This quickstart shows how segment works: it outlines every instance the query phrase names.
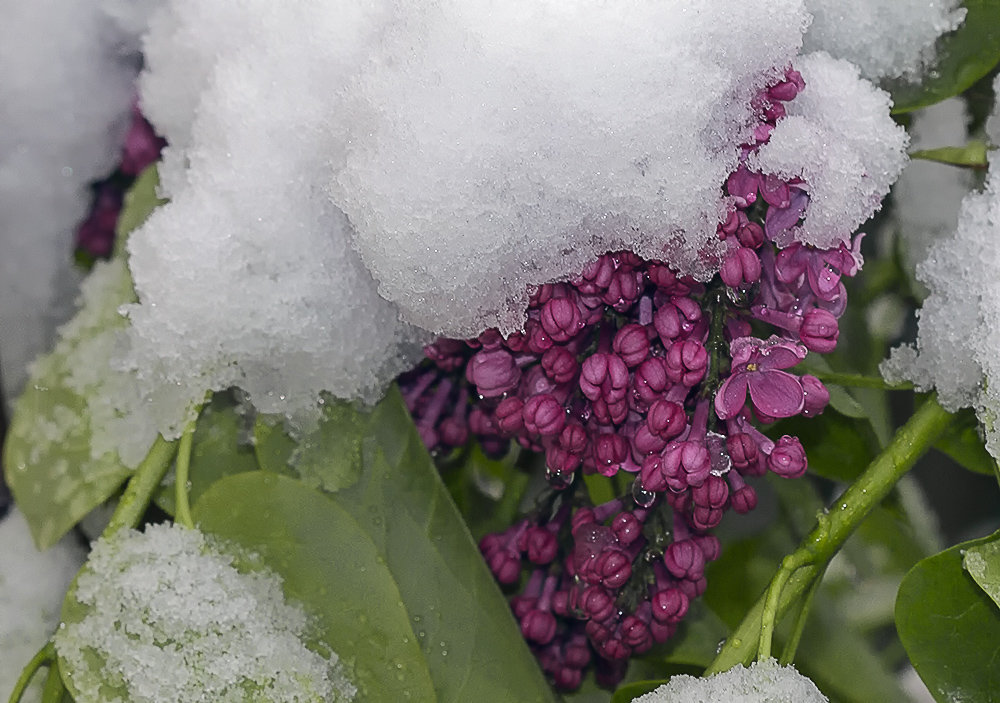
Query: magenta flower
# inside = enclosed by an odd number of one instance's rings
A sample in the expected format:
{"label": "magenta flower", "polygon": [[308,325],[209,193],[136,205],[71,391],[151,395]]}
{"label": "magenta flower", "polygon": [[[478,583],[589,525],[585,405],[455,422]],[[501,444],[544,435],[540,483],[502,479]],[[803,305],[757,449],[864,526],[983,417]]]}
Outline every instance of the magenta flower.
{"label": "magenta flower", "polygon": [[715,399],[716,412],[721,419],[730,419],[739,414],[745,404],[748,391],[754,408],[768,416],[778,418],[791,417],[802,411],[804,400],[802,384],[798,377],[782,370],[796,365],[807,355],[804,346],[773,336],[766,341],[751,337],[741,337],[731,341],[732,372],[719,389]]}

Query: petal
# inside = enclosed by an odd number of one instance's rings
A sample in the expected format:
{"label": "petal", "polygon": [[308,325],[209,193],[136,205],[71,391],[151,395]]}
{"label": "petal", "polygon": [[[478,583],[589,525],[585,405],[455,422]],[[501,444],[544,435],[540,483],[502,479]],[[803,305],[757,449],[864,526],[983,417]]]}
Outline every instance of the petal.
{"label": "petal", "polygon": [[748,374],[747,384],[753,406],[765,414],[777,418],[791,417],[801,412],[804,402],[804,394],[800,379],[796,376],[779,370],[771,370]]}
{"label": "petal", "polygon": [[745,404],[748,385],[747,378],[750,374],[743,372],[737,372],[725,380],[718,391],[715,400],[716,412],[721,419],[730,419],[739,414]]}

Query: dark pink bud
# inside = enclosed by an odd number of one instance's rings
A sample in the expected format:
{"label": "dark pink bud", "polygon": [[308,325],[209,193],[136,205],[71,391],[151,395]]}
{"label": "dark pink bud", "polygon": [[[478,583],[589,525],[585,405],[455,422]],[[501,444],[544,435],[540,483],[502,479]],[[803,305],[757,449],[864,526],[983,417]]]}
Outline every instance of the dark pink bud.
{"label": "dark pink bud", "polygon": [[662,623],[675,623],[680,621],[686,613],[689,607],[689,599],[682,591],[676,588],[669,588],[658,591],[651,599],[652,614],[655,619]]}
{"label": "dark pink bud", "polygon": [[542,354],[554,345],[554,341],[538,320],[529,318],[525,324],[525,334],[527,338],[527,345],[529,350],[535,354]]}
{"label": "dark pink bud", "polygon": [[669,383],[666,362],[659,357],[645,359],[635,371],[632,385],[634,394],[637,399],[647,405],[653,403],[663,394]]}
{"label": "dark pink bud", "polygon": [[839,329],[837,319],[828,311],[818,308],[813,308],[804,315],[802,324],[799,330],[800,339],[807,348],[818,353],[829,353],[835,349],[839,335]]}
{"label": "dark pink bud", "polygon": [[756,202],[758,186],[761,179],[760,175],[749,171],[742,165],[729,176],[726,183],[727,192],[735,199],[736,203],[739,207],[746,207]]}
{"label": "dark pink bud", "polygon": [[698,546],[705,558],[706,562],[716,560],[719,556],[721,552],[721,547],[718,538],[713,535],[700,535],[692,538],[692,541]]}
{"label": "dark pink bud", "polygon": [[615,335],[612,346],[613,350],[624,362],[630,368],[637,366],[649,356],[649,341],[646,328],[639,324],[631,323],[622,327]]}
{"label": "dark pink bud", "polygon": [[661,492],[667,489],[667,481],[664,469],[662,456],[654,454],[646,457],[642,463],[640,471],[640,479],[642,488],[647,491],[652,492]]}
{"label": "dark pink bud", "polygon": [[576,669],[582,669],[590,663],[591,658],[590,651],[584,642],[578,643],[570,643],[565,647],[564,660],[567,666]]}
{"label": "dark pink bud", "polygon": [[544,565],[552,562],[558,552],[558,543],[556,537],[550,530],[537,526],[533,526],[524,533],[524,549],[530,562],[539,565]]}
{"label": "dark pink bud", "polygon": [[693,510],[691,516],[692,525],[697,529],[702,530],[708,530],[715,527],[720,523],[723,516],[723,510],[704,507],[700,506],[696,506]]}
{"label": "dark pink bud", "polygon": [[476,386],[479,395],[485,398],[498,397],[516,388],[521,375],[512,355],[504,349],[495,349],[490,351],[480,350],[471,358],[466,368],[466,376],[469,382]]}
{"label": "dark pink bud", "polygon": [[585,396],[591,400],[601,399],[610,404],[624,399],[629,377],[628,368],[618,355],[606,353],[596,353],[586,359],[581,366],[580,386]]}
{"label": "dark pink bud", "polygon": [[583,327],[580,311],[575,301],[568,297],[550,299],[542,306],[539,319],[543,327],[554,342],[563,343],[575,336]]}
{"label": "dark pink bud", "polygon": [[694,581],[702,577],[705,565],[705,557],[698,545],[691,540],[682,540],[671,543],[668,547],[663,558],[664,565],[672,575],[679,579]]}
{"label": "dark pink bud", "polygon": [[600,621],[593,619],[589,619],[585,626],[585,632],[593,644],[597,646],[609,639],[613,633],[612,629],[606,625],[604,621]]}
{"label": "dark pink bud", "polygon": [[478,341],[481,346],[481,348],[488,351],[501,348],[504,342],[503,338],[499,331],[495,328],[490,328],[479,334]]}
{"label": "dark pink bud", "polygon": [[525,428],[528,432],[545,436],[557,435],[563,430],[566,420],[566,412],[564,406],[553,396],[549,394],[539,394],[531,397],[525,404],[522,412]]}
{"label": "dark pink bud", "polygon": [[720,276],[725,284],[733,288],[737,288],[745,284],[751,284],[757,282],[761,275],[761,264],[756,252],[746,247],[741,246],[730,251],[726,256],[720,270]]}
{"label": "dark pink bud", "polygon": [[727,215],[726,220],[719,224],[717,230],[721,239],[723,239],[734,234],[738,229],[740,222],[740,211],[734,208],[729,211]]}
{"label": "dark pink bud", "polygon": [[672,293],[678,282],[677,274],[665,264],[650,264],[647,269],[647,274],[651,283],[666,293]]}
{"label": "dark pink bud", "polygon": [[454,417],[449,417],[442,421],[439,426],[438,430],[440,442],[446,446],[455,447],[464,445],[467,441],[469,436],[468,425],[464,420],[460,420]]}
{"label": "dark pink bud", "polygon": [[622,423],[628,415],[628,405],[624,399],[609,403],[602,399],[592,401],[591,410],[593,417],[599,424],[608,425],[617,425]]}
{"label": "dark pink bud", "polygon": [[628,457],[629,445],[625,438],[617,434],[602,434],[594,440],[594,459],[598,472],[606,476],[612,476],[616,474],[621,464]]}
{"label": "dark pink bud", "polygon": [[754,250],[758,249],[764,241],[765,234],[763,229],[758,223],[747,220],[742,222],[737,232],[737,239],[742,246]]}
{"label": "dark pink bud", "polygon": [[426,357],[433,360],[438,367],[445,371],[454,371],[465,363],[464,353],[468,351],[468,346],[460,340],[442,338],[423,348]]}
{"label": "dark pink bud", "polygon": [[617,610],[614,598],[604,587],[597,585],[591,585],[585,589],[580,600],[580,606],[584,613],[590,618],[599,621],[605,620],[613,615]]}
{"label": "dark pink bud", "polygon": [[584,293],[594,293],[602,291],[608,287],[615,272],[615,265],[613,259],[610,255],[603,255],[588,265],[584,270],[581,276],[581,280],[577,283],[577,287]]}
{"label": "dark pink bud", "polygon": [[547,644],[552,640],[555,634],[557,625],[555,618],[551,613],[540,610],[531,610],[521,621],[521,631],[526,640],[532,641],[542,645]]}
{"label": "dark pink bud", "polygon": [[579,454],[572,453],[557,445],[547,447],[545,454],[546,458],[546,465],[551,472],[558,475],[568,476],[574,472],[580,465],[582,460]]}
{"label": "dark pink bud", "polygon": [[632,438],[632,444],[638,457],[643,457],[650,454],[660,453],[666,445],[668,441],[652,433],[646,425],[641,425],[635,432]]}
{"label": "dark pink bud", "polygon": [[642,527],[642,523],[632,512],[626,511],[618,514],[612,521],[610,526],[615,535],[622,546],[628,546],[641,536]]}
{"label": "dark pink bud", "polygon": [[582,454],[586,449],[589,437],[584,427],[576,421],[568,421],[560,434],[558,441],[560,447],[571,453]]}
{"label": "dark pink bud", "polygon": [[794,70],[789,70],[786,75],[786,79],[768,88],[767,94],[769,98],[785,102],[793,100],[805,85],[800,73]]}
{"label": "dark pink bud", "polygon": [[519,595],[511,599],[511,609],[518,620],[522,619],[530,612],[535,609],[539,598],[530,596]]}
{"label": "dark pink bud", "polygon": [[810,375],[803,375],[801,379],[804,395],[805,395],[802,414],[807,417],[812,417],[816,415],[821,414],[827,405],[830,397],[829,392],[819,379]]}
{"label": "dark pink bud", "polygon": [[731,495],[731,504],[734,511],[740,514],[745,514],[753,510],[757,504],[757,496],[755,490],[749,485],[745,485]]}
{"label": "dark pink bud", "polygon": [[675,383],[680,383],[687,387],[692,387],[703,379],[708,366],[708,354],[704,347],[701,343],[691,339],[675,342],[668,348],[665,359],[668,378]]}
{"label": "dark pink bud", "polygon": [[641,272],[624,268],[615,272],[607,289],[602,298],[605,303],[619,312],[624,312],[638,299],[642,292],[643,276]]}
{"label": "dark pink bud", "polygon": [[497,581],[503,584],[511,584],[516,583],[520,575],[521,566],[519,557],[514,553],[505,549],[500,549],[495,551],[487,558],[487,562]]}
{"label": "dark pink bud", "polygon": [[598,556],[593,566],[593,570],[602,584],[608,588],[614,589],[619,588],[625,584],[631,575],[631,561],[626,553],[618,549],[611,548],[604,551]]}
{"label": "dark pink bud", "polygon": [[501,401],[495,409],[495,421],[498,429],[507,436],[513,435],[520,431],[523,427],[523,421],[522,412],[524,405],[523,401],[517,396],[511,396]]}
{"label": "dark pink bud", "polygon": [[624,660],[631,656],[632,650],[621,640],[616,637],[609,637],[598,646],[598,651],[600,655],[606,659],[615,660]]}
{"label": "dark pink bud", "polygon": [[776,474],[785,478],[797,478],[804,474],[807,468],[807,459],[803,448],[798,439],[784,434],[776,443],[768,459],[768,468]]}
{"label": "dark pink bud", "polygon": [[575,538],[592,542],[597,539],[594,531],[598,528],[594,512],[591,508],[581,507],[573,514],[571,521],[571,532]]}
{"label": "dark pink bud", "polygon": [[737,433],[728,436],[726,441],[728,453],[732,461],[734,468],[741,472],[745,472],[749,469],[756,467],[759,459],[758,449],[756,444],[751,436],[745,433]]}
{"label": "dark pink bud", "polygon": [[638,652],[648,649],[652,643],[652,636],[647,625],[641,619],[634,615],[628,615],[623,620],[621,626],[621,636],[624,642]]}
{"label": "dark pink bud", "polygon": [[674,297],[670,302],[660,306],[653,317],[653,324],[664,345],[667,346],[679,337],[686,336],[692,332],[702,317],[702,313],[699,303],[687,297]]}
{"label": "dark pink bud", "polygon": [[650,431],[662,439],[669,441],[682,433],[687,423],[687,416],[682,406],[675,402],[662,399],[656,401],[650,406],[646,416],[646,425]]}
{"label": "dark pink bud", "polygon": [[579,370],[579,364],[573,354],[563,346],[554,346],[542,354],[541,365],[546,375],[555,383],[559,384],[568,383],[574,380]]}
{"label": "dark pink bud", "polygon": [[691,488],[691,494],[695,505],[712,509],[722,508],[725,504],[729,495],[729,490],[728,485],[724,479],[718,476],[711,475],[699,486]]}

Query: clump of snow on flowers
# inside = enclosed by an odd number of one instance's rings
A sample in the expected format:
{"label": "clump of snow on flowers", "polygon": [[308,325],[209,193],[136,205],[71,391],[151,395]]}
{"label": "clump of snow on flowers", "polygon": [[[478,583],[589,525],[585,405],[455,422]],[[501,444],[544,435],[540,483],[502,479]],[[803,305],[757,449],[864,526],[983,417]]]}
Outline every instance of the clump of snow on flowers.
{"label": "clump of snow on flowers", "polygon": [[[162,168],[164,193],[173,199],[130,239],[130,262],[141,304],[131,308],[130,357],[166,435],[176,436],[205,389],[240,385],[260,410],[308,417],[323,389],[341,397],[373,399],[392,377],[421,358],[416,344],[438,333],[466,337],[494,325],[506,333],[522,328],[528,286],[570,277],[603,252],[625,248],[706,280],[718,270],[725,249],[716,230],[733,206],[722,185],[738,165],[761,117],[752,99],[795,63],[808,17],[801,0],[686,3],[684,8],[647,0],[613,8],[602,3],[447,1],[404,7],[394,3],[275,4],[259,0],[237,8],[174,0],[154,18],[145,45],[148,70],[142,78],[142,107],[169,143]],[[832,127],[821,135],[838,139],[840,161],[815,164],[816,171],[853,165],[874,175],[843,199],[842,221],[858,222],[877,208],[876,196],[903,162],[899,132],[856,75],[829,82],[818,72],[819,89],[809,103],[823,127],[837,105],[859,103],[862,111],[879,110],[883,120],[850,118],[846,123],[880,135],[862,142]],[[733,26],[749,39],[734,42]],[[828,201],[822,217],[836,217]]]}
{"label": "clump of snow on flowers", "polygon": [[[917,275],[930,291],[919,313],[919,330],[916,344],[896,348],[880,369],[889,382],[912,381],[919,390],[936,390],[941,404],[950,411],[965,407],[974,407],[985,428],[987,448],[993,456],[1000,457],[1000,356],[995,352],[1000,346],[1000,281],[997,276],[1000,265],[1000,250],[996,245],[1000,232],[1000,153],[993,151],[989,153],[989,172],[984,190],[967,196],[962,202],[957,229],[953,236],[934,245],[922,265],[918,266]],[[994,145],[1000,144],[1000,110],[996,110],[986,126],[989,139]],[[1000,89],[1000,77],[993,88]]]}
{"label": "clump of snow on flowers", "polygon": [[747,668],[740,664],[729,670],[706,678],[700,678],[684,675],[673,676],[668,683],[649,693],[634,699],[636,703],[826,703],[829,699],[822,694],[812,681],[798,672],[793,666],[779,666],[774,659],[762,662],[755,662]]}
{"label": "clump of snow on flowers", "polygon": [[[54,643],[78,691],[87,700],[102,699],[101,684],[119,689],[133,703],[157,703],[170,700],[192,702],[233,702],[249,700],[334,702],[352,699],[356,689],[344,676],[336,654],[320,655],[302,644],[310,622],[302,609],[285,602],[280,578],[264,569],[241,574],[221,545],[197,531],[178,526],[149,525],[144,532],[125,530],[97,542],[76,584],[75,598],[86,608],[83,619],[60,628]],[[104,667],[93,666],[95,653]]]}
{"label": "clump of snow on flowers", "polygon": [[835,247],[843,238],[845,231],[853,231],[875,212],[904,165],[901,154],[907,143],[905,130],[893,126],[887,115],[891,105],[889,95],[859,78],[857,67],[818,52],[798,59],[794,64],[808,88],[786,107],[787,116],[777,124],[769,140],[749,160],[750,168],[786,178],[801,177],[808,185],[810,204],[801,227],[791,232],[786,241],[776,241],[781,247],[796,240],[823,248]]}
{"label": "clump of snow on flowers", "polygon": [[[64,539],[45,552],[39,552],[33,544],[28,525],[23,515],[15,508],[0,523],[0,623],[0,691],[0,699],[5,700],[13,689],[21,669],[45,643],[56,628],[64,595],[71,581],[85,558],[85,550],[70,538]],[[36,683],[23,701],[40,700],[41,686]]]}
{"label": "clump of snow on flowers", "polygon": [[933,65],[935,42],[940,35],[958,28],[964,19],[966,12],[959,0],[807,0],[807,7],[814,18],[805,37],[806,50],[824,50],[838,58],[846,59],[860,67],[863,76],[872,80],[903,77],[916,81],[924,69]]}
{"label": "clump of snow on flowers", "polygon": [[0,93],[3,97],[0,130],[0,256],[0,354],[5,394],[10,397],[24,384],[27,362],[51,343],[54,328],[68,311],[77,277],[72,272],[73,228],[86,215],[91,196],[88,183],[106,174],[116,162],[129,121],[129,111],[141,59],[135,50],[149,1],[129,8],[131,19],[127,26],[120,21],[122,0],[81,0],[72,2],[0,0]]}

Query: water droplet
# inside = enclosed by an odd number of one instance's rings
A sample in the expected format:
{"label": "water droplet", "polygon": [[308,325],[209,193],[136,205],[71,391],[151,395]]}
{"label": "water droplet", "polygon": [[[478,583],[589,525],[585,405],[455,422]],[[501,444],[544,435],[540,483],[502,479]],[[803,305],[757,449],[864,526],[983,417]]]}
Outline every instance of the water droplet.
{"label": "water droplet", "polygon": [[714,432],[708,432],[706,436],[706,447],[709,454],[711,466],[710,473],[716,476],[723,476],[731,470],[732,466],[732,462],[726,448],[726,439],[724,435]]}
{"label": "water droplet", "polygon": [[631,491],[633,498],[637,505],[643,508],[649,508],[655,501],[657,496],[655,492],[645,490],[641,482],[641,478],[637,477],[633,482]]}
{"label": "water droplet", "polygon": [[717,654],[721,652],[723,647],[725,646],[727,640],[724,638],[718,642],[715,650]]}
{"label": "water droplet", "polygon": [[573,482],[575,478],[575,472],[567,473],[553,470],[549,467],[547,467],[545,476],[550,486],[556,490],[563,490],[569,487]]}

